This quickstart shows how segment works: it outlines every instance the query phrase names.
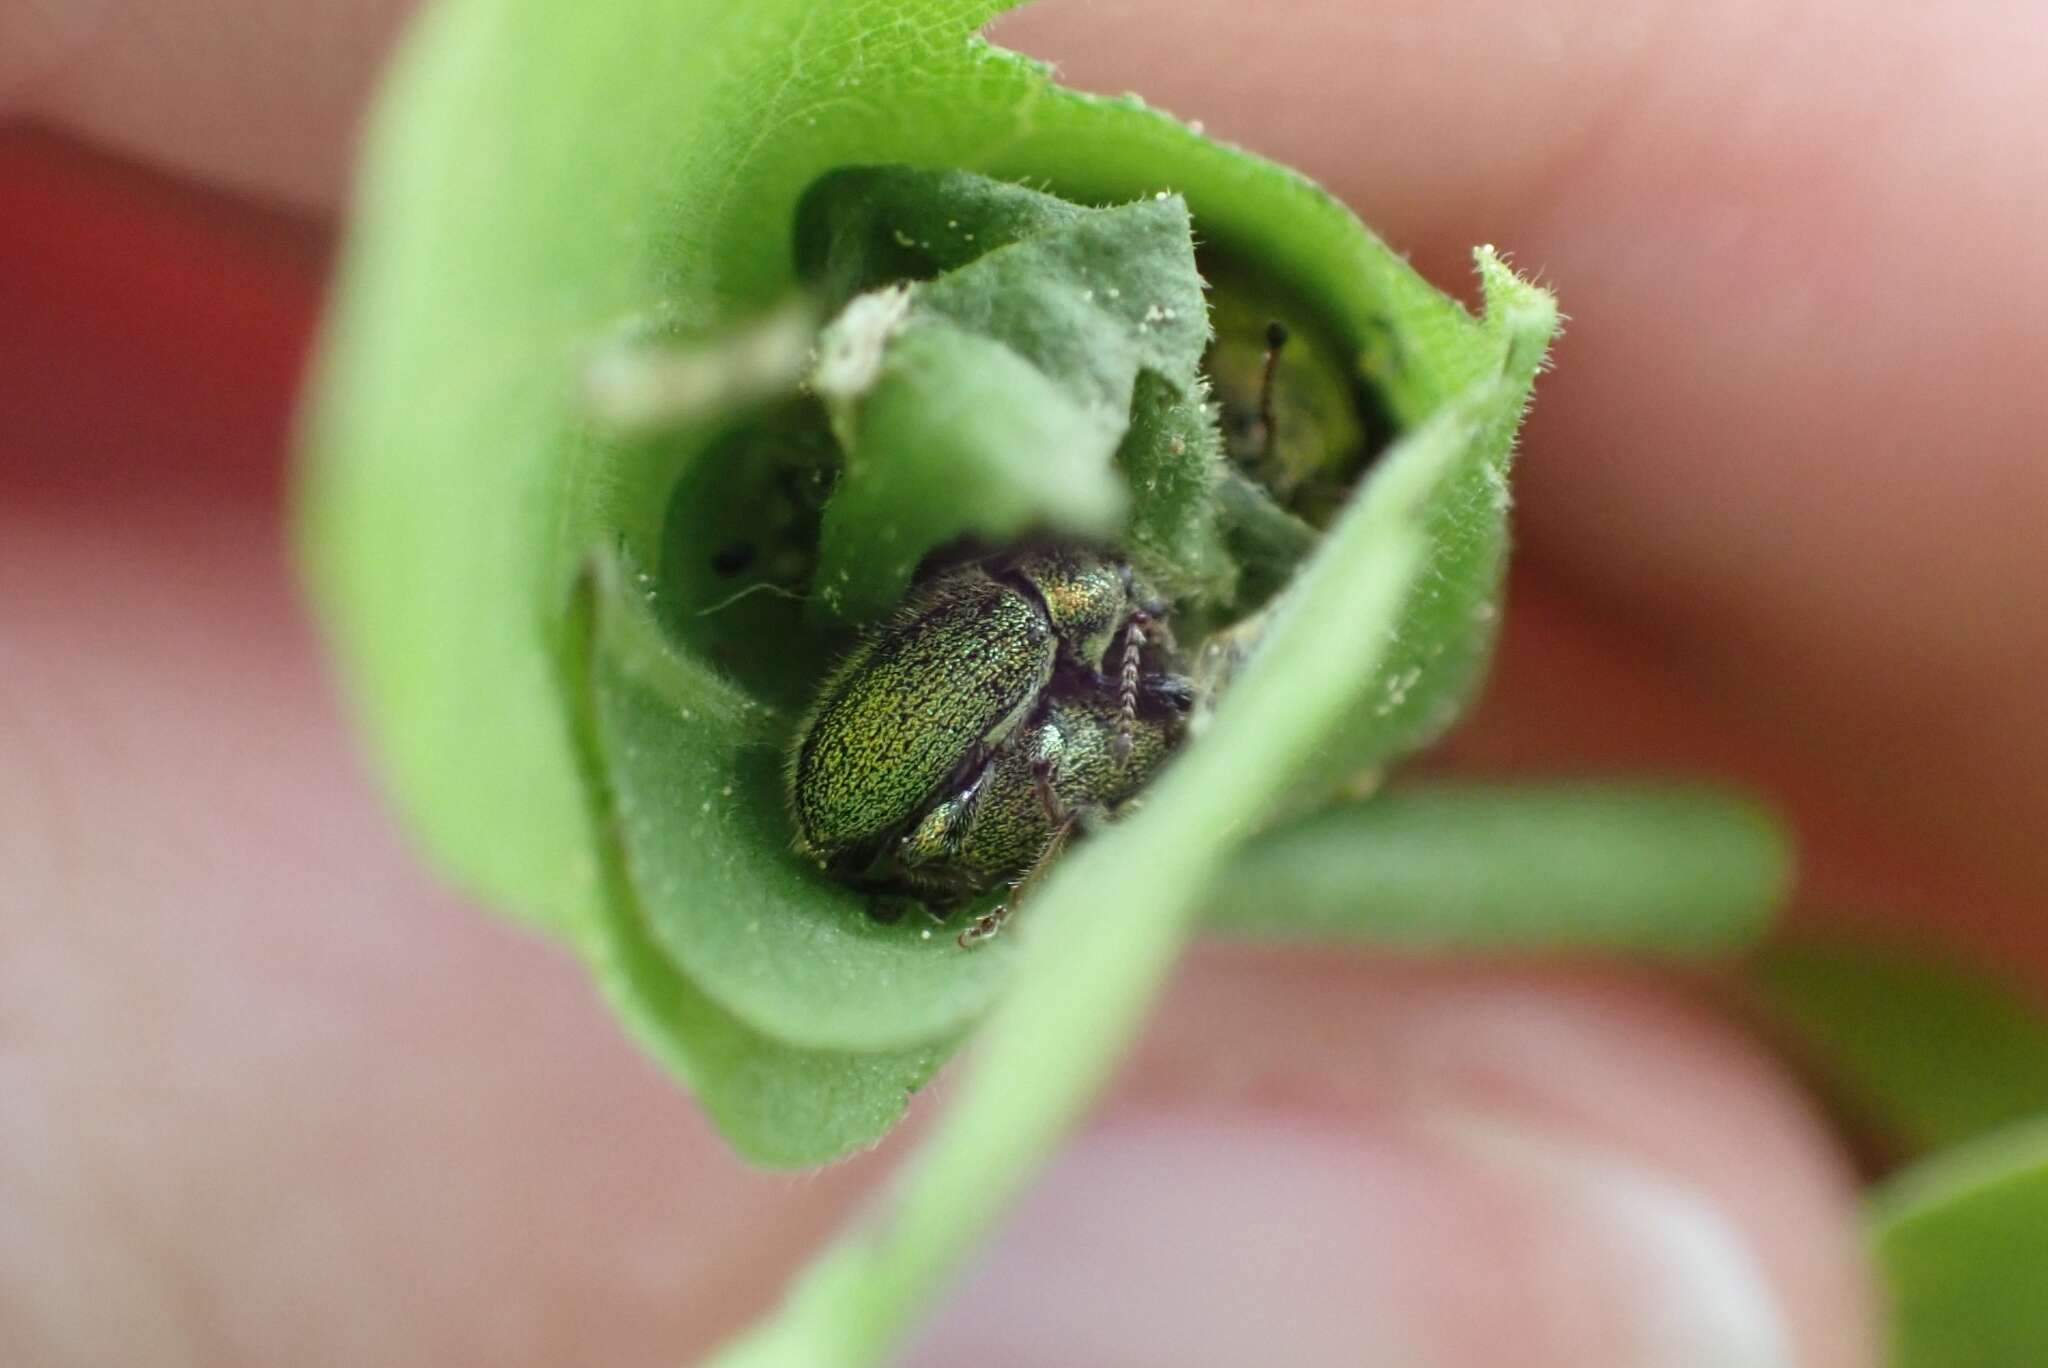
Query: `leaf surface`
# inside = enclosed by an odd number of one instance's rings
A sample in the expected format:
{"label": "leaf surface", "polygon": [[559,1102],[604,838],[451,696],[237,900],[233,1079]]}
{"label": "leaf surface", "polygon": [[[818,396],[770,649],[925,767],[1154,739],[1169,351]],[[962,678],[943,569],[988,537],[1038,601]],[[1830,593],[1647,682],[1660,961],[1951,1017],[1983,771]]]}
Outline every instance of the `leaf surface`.
{"label": "leaf surface", "polygon": [[1888,1183],[1877,1195],[1872,1214],[1872,1245],[1890,1295],[1892,1368],[2022,1368],[2048,1361],[2048,1298],[2043,1295],[2044,1269],[2048,1269],[2048,1117],[2002,1130],[1927,1161]]}

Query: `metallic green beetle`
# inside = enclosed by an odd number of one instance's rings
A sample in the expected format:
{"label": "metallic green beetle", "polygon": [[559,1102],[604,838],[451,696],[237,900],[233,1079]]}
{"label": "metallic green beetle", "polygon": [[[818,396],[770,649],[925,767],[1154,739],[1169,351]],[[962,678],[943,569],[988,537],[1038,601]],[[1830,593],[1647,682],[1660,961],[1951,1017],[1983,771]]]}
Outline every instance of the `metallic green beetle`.
{"label": "metallic green beetle", "polygon": [[897,613],[862,641],[827,681],[789,756],[788,790],[798,849],[837,874],[870,885],[889,881],[894,842],[935,801],[980,772],[990,754],[1034,712],[1056,675],[1117,698],[1134,697],[1147,680],[1120,681],[1105,671],[1118,645],[1132,676],[1145,627],[1162,608],[1118,560],[1070,548],[1028,552],[946,570],[915,591]]}
{"label": "metallic green beetle", "polygon": [[1073,829],[1108,818],[1142,788],[1176,748],[1183,732],[1184,698],[1149,699],[1145,710],[1127,718],[1120,699],[1097,689],[1050,695],[1039,713],[993,754],[968,782],[934,802],[897,842],[892,861],[905,885],[943,897],[970,896],[1029,869]]}

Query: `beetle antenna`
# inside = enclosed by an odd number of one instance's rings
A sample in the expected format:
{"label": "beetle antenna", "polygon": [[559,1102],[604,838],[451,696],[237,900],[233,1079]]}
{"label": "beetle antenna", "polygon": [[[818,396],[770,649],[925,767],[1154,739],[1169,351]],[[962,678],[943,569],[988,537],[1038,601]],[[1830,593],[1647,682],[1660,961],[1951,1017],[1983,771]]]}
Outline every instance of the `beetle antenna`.
{"label": "beetle antenna", "polygon": [[1270,460],[1276,441],[1276,422],[1274,400],[1277,369],[1281,352],[1289,338],[1289,329],[1277,319],[1268,323],[1265,334],[1265,349],[1258,408],[1261,437],[1258,464],[1263,466]]}
{"label": "beetle antenna", "polygon": [[1152,622],[1151,614],[1139,609],[1130,615],[1127,622],[1120,681],[1120,715],[1112,748],[1115,759],[1120,763],[1127,761],[1132,751],[1137,707],[1141,652],[1145,643],[1145,628]]}

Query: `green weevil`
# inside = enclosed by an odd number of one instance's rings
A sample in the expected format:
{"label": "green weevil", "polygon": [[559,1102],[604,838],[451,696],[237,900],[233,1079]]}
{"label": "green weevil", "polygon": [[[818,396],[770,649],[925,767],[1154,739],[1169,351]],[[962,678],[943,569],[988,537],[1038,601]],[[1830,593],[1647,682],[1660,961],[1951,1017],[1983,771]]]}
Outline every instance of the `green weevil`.
{"label": "green weevil", "polygon": [[1074,833],[1111,818],[1137,794],[1167,760],[1182,738],[1188,697],[1176,691],[1152,694],[1141,710],[1127,716],[1120,697],[1089,689],[1050,694],[1038,714],[998,748],[968,781],[933,802],[897,842],[891,861],[903,884],[942,901],[972,896],[1011,876],[1025,874],[1009,903],[974,923],[962,936],[963,947],[992,935],[1017,897]]}
{"label": "green weevil", "polygon": [[1000,746],[1039,711],[1049,688],[1095,697],[1116,715],[1111,747],[1123,758],[1138,751],[1140,705],[1186,693],[1179,679],[1160,669],[1164,606],[1119,559],[1072,548],[1047,548],[998,557],[945,570],[914,591],[897,613],[866,636],[826,681],[790,752],[787,779],[798,850],[848,881],[878,889],[905,884],[897,842],[933,808],[975,784]]}

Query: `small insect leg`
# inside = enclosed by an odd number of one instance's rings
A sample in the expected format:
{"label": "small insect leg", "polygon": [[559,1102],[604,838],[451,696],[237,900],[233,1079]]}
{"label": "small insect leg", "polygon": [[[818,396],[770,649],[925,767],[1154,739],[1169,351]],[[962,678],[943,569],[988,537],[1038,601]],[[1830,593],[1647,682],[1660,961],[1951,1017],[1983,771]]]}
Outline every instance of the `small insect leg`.
{"label": "small insect leg", "polygon": [[1011,894],[1005,901],[971,922],[958,934],[957,943],[962,950],[971,950],[991,940],[998,934],[1020,904],[1035,888],[1070,841],[1076,828],[1076,821],[1072,816],[1062,819],[1031,866],[1011,887]]}
{"label": "small insect leg", "polygon": [[1058,795],[1055,783],[1056,762],[1052,756],[1040,755],[1032,759],[1031,770],[1035,794],[1049,822],[1056,829],[1067,820],[1066,807]]}
{"label": "small insect leg", "polygon": [[971,950],[995,938],[1009,917],[1010,903],[1006,902],[998,905],[989,912],[975,919],[958,934],[956,941],[961,950]]}

